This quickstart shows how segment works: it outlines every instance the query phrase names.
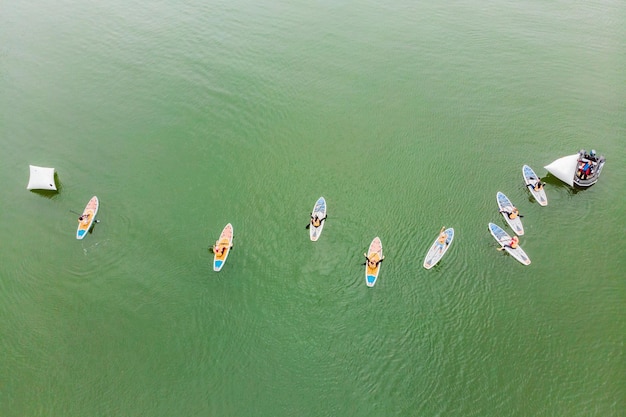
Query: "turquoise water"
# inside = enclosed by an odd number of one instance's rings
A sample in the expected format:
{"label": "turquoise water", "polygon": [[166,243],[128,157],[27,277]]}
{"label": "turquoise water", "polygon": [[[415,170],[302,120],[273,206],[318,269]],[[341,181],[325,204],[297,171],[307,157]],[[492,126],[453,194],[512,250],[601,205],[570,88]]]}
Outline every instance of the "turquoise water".
{"label": "turquoise water", "polygon": [[[5,3],[0,14],[0,167],[4,188],[0,202],[0,407],[4,416],[620,416],[626,408],[625,283],[626,104],[626,5],[616,1],[501,2],[278,2],[57,2]],[[521,169],[527,163],[542,177],[548,162],[590,147],[608,158],[598,184],[578,192],[546,175],[549,206],[540,207],[523,187]],[[506,227],[496,205],[496,191],[502,191],[521,209],[526,233],[519,241],[533,263],[526,267],[497,250],[487,222]],[[381,238],[386,259],[374,289],[365,286],[362,254],[376,235]],[[213,273],[208,249],[228,222],[234,225],[234,248],[221,272]],[[455,227],[455,240],[442,261],[429,272],[421,266],[428,248],[442,226]],[[58,194],[26,191],[29,164],[56,167]],[[76,215],[94,194],[100,198],[99,224],[83,241],[75,240]],[[304,226],[318,196],[326,197],[329,217],[319,242],[312,243]]]}

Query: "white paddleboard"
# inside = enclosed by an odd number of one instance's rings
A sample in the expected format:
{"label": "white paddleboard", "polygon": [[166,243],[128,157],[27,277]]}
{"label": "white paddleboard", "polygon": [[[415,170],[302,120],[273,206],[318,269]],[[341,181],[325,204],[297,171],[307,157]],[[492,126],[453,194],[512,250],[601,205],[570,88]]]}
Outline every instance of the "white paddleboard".
{"label": "white paddleboard", "polygon": [[89,201],[79,219],[79,223],[77,229],[76,235],[76,239],[80,240],[84,238],[89,231],[92,226],[98,211],[99,205],[99,201],[97,196],[93,196]]}
{"label": "white paddleboard", "polygon": [[233,227],[229,222],[224,228],[217,242],[225,247],[224,251],[220,254],[214,253],[213,267],[214,271],[220,271],[224,265],[232,247],[233,237]]}
{"label": "white paddleboard", "polygon": [[512,256],[521,263],[528,266],[531,262],[527,255],[519,245],[517,248],[513,249],[506,245],[510,243],[512,239],[504,230],[497,225],[493,223],[489,223],[489,229],[492,235],[501,246]]}
{"label": "white paddleboard", "polygon": [[[509,225],[515,233],[520,236],[524,234],[524,230],[521,219],[519,215],[514,219],[510,219],[507,213],[501,213]],[[514,207],[513,205],[506,195],[499,191],[497,193],[497,201],[500,211],[504,211],[511,212]]]}
{"label": "white paddleboard", "polygon": [[[324,226],[326,214],[326,202],[324,197],[320,197],[316,202],[312,211],[309,230],[310,234],[310,241],[317,241],[321,234]],[[319,226],[315,227],[313,224],[313,219],[316,215],[321,221]]]}
{"label": "white paddleboard", "polygon": [[[377,237],[373,239],[370,245],[367,253],[367,257],[369,260],[378,261],[383,259],[383,253],[381,240]],[[371,268],[366,261],[365,270],[366,285],[372,288],[375,284],[379,275],[382,262],[378,264],[375,268]]]}
{"label": "white paddleboard", "polygon": [[430,269],[439,262],[439,261],[447,251],[451,244],[453,240],[454,236],[454,228],[448,228],[442,232],[446,235],[446,239],[444,244],[439,242],[439,235],[435,240],[429,250],[425,258],[423,265],[425,269]]}
{"label": "white paddleboard", "polygon": [[522,171],[524,180],[526,185],[530,192],[538,203],[542,206],[547,206],[548,202],[544,187],[541,187],[538,191],[534,189],[535,185],[541,180],[532,169],[527,165],[523,165]]}

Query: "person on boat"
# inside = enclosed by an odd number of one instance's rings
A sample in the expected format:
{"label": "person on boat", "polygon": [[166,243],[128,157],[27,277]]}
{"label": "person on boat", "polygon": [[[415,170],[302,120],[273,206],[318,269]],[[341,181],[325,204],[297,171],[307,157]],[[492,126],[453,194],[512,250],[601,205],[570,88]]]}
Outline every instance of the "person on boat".
{"label": "person on boat", "polygon": [[446,232],[445,234],[445,225],[440,231],[440,232],[439,236],[436,242],[438,248],[440,252],[448,245],[448,236]]}
{"label": "person on boat", "polygon": [[503,246],[508,247],[512,249],[515,249],[519,247],[519,240],[518,236],[513,236],[511,239],[511,241]]}
{"label": "person on boat", "polygon": [[578,162],[578,168],[576,174],[576,176],[581,179],[584,172],[583,170],[584,164],[580,159]]}
{"label": "person on boat", "polygon": [[519,212],[517,208],[516,207],[512,207],[512,209],[510,212],[506,210],[500,210],[500,213],[504,213],[512,220],[516,219],[518,217],[522,218],[523,216],[519,214]]}
{"label": "person on boat", "polygon": [[363,265],[367,265],[370,269],[374,269],[377,268],[380,263],[382,263],[385,257],[383,256],[381,259],[377,260],[370,259],[367,255],[367,254],[364,253],[365,259],[366,257],[366,263]]}
{"label": "person on boat", "polygon": [[589,154],[589,159],[594,162],[597,161],[596,152],[594,149],[592,149]]}
{"label": "person on boat", "polygon": [[587,179],[591,174],[592,161],[586,161],[581,170],[581,175],[578,177],[581,179]]}

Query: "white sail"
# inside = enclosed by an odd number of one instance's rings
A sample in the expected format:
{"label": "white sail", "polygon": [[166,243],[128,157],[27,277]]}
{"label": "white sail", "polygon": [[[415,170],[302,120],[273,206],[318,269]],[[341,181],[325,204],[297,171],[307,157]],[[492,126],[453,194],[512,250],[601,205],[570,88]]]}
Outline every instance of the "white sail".
{"label": "white sail", "polygon": [[558,159],[547,165],[544,168],[549,172],[555,176],[562,181],[573,187],[574,183],[574,179],[576,172],[578,162],[579,154],[575,154],[567,156]]}

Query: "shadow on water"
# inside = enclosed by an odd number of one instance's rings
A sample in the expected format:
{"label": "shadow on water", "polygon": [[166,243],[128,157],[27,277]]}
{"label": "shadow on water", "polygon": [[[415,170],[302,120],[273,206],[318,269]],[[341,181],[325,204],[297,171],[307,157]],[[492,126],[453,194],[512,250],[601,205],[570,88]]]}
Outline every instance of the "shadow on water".
{"label": "shadow on water", "polygon": [[560,188],[564,189],[571,195],[575,195],[582,191],[586,190],[583,188],[572,187],[562,181],[551,174],[549,174],[543,177],[543,181],[547,184],[554,186],[555,189]]}
{"label": "shadow on water", "polygon": [[49,199],[51,199],[55,197],[59,192],[58,190],[29,190],[33,193]]}

